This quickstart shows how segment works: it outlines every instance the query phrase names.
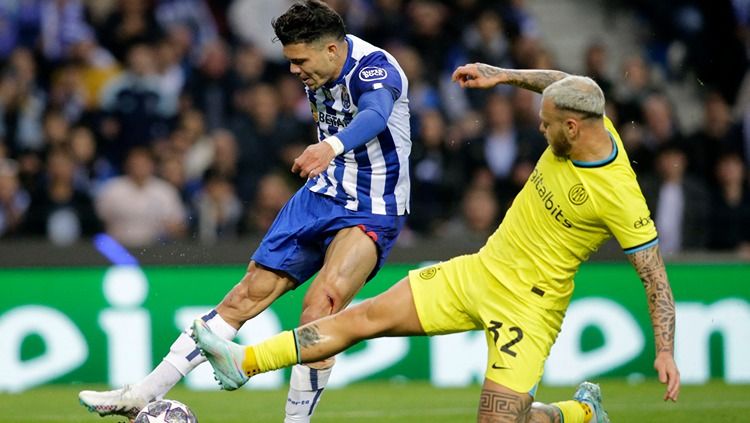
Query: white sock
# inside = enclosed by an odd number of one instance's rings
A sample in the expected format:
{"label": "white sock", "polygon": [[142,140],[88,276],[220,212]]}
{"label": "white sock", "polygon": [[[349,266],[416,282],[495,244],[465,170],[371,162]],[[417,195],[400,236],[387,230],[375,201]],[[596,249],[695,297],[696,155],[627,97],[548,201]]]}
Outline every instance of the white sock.
{"label": "white sock", "polygon": [[182,379],[183,375],[179,372],[175,366],[165,360],[163,360],[151,373],[133,387],[141,396],[149,401],[160,399],[178,382]]}
{"label": "white sock", "polygon": [[[188,373],[206,360],[200,353],[194,341],[188,334],[189,327],[178,336],[171,346],[169,352],[155,369],[140,382],[134,386],[142,396],[148,399],[161,398]],[[215,334],[226,339],[232,339],[237,335],[237,330],[222,319],[215,309],[201,317]]]}
{"label": "white sock", "polygon": [[286,406],[286,415],[284,423],[305,423],[310,422],[311,417],[318,403],[330,376],[332,368],[322,369],[313,369],[304,365],[295,365],[292,369],[290,384]]}

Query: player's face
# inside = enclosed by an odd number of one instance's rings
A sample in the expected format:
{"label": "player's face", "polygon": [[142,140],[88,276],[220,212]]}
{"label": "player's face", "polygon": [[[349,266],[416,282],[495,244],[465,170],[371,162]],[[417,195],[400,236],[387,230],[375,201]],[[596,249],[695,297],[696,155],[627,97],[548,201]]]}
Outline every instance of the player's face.
{"label": "player's face", "polygon": [[283,52],[285,56],[290,62],[290,72],[301,79],[304,84],[311,90],[316,90],[335,77],[336,66],[335,57],[335,51],[331,51],[332,44],[319,41],[318,42],[289,44],[283,47]]}
{"label": "player's face", "polygon": [[540,112],[540,129],[555,155],[559,157],[568,157],[570,153],[572,146],[567,137],[564,125],[565,120],[563,115],[555,107],[551,100],[544,98]]}

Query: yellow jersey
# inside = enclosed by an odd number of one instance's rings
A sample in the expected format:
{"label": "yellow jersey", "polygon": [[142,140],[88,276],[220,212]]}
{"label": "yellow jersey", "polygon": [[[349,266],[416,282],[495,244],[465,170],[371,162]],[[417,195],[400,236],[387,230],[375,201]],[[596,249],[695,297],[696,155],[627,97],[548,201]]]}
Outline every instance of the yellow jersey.
{"label": "yellow jersey", "polygon": [[502,223],[478,254],[489,271],[515,294],[548,309],[562,310],[567,307],[574,288],[574,276],[580,265],[608,239],[613,235],[627,254],[655,245],[658,240],[655,226],[618,133],[609,119],[604,116],[604,123],[613,145],[612,153],[608,158],[597,162],[579,162],[555,156],[549,147],[542,155],[531,175],[508,211]]}

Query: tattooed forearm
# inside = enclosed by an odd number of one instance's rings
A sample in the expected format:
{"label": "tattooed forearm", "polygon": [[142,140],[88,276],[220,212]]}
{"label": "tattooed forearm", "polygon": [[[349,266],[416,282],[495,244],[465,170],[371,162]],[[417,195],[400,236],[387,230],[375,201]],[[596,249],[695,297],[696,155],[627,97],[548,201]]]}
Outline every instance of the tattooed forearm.
{"label": "tattooed forearm", "polygon": [[313,324],[298,328],[296,332],[297,341],[299,345],[300,349],[310,347],[316,345],[321,339],[319,334],[317,325]]}
{"label": "tattooed forearm", "polygon": [[514,70],[495,67],[484,64],[478,64],[478,72],[483,76],[489,78],[498,78],[503,83],[516,86],[534,91],[540,93],[548,86],[553,83],[569,75],[564,72],[552,70]]}
{"label": "tattooed forearm", "polygon": [[666,352],[673,353],[674,347],[675,319],[675,309],[673,295],[667,277],[664,263],[658,245],[629,255],[629,259],[637,271],[645,289],[647,296],[649,311],[654,331],[657,352]]}

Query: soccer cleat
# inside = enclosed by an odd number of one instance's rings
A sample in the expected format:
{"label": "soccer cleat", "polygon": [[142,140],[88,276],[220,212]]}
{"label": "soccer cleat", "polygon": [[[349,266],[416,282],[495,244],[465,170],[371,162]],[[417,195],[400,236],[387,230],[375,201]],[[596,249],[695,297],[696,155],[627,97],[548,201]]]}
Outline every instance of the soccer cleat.
{"label": "soccer cleat", "polygon": [[201,319],[196,319],[193,324],[191,335],[201,352],[207,359],[213,368],[213,372],[215,377],[222,389],[230,391],[238,389],[247,382],[249,378],[242,369],[242,365],[245,355],[245,351],[244,347],[222,338],[213,333],[206,323]]}
{"label": "soccer cleat", "polygon": [[574,395],[574,400],[587,403],[593,410],[595,415],[595,423],[611,423],[608,416],[602,405],[601,389],[598,385],[590,382],[584,382],[579,385],[577,390]]}
{"label": "soccer cleat", "polygon": [[134,419],[140,411],[149,401],[135,393],[131,385],[126,385],[122,388],[108,391],[93,391],[87,390],[79,392],[79,402],[91,412],[97,413],[101,416],[117,415],[124,416],[130,419]]}

